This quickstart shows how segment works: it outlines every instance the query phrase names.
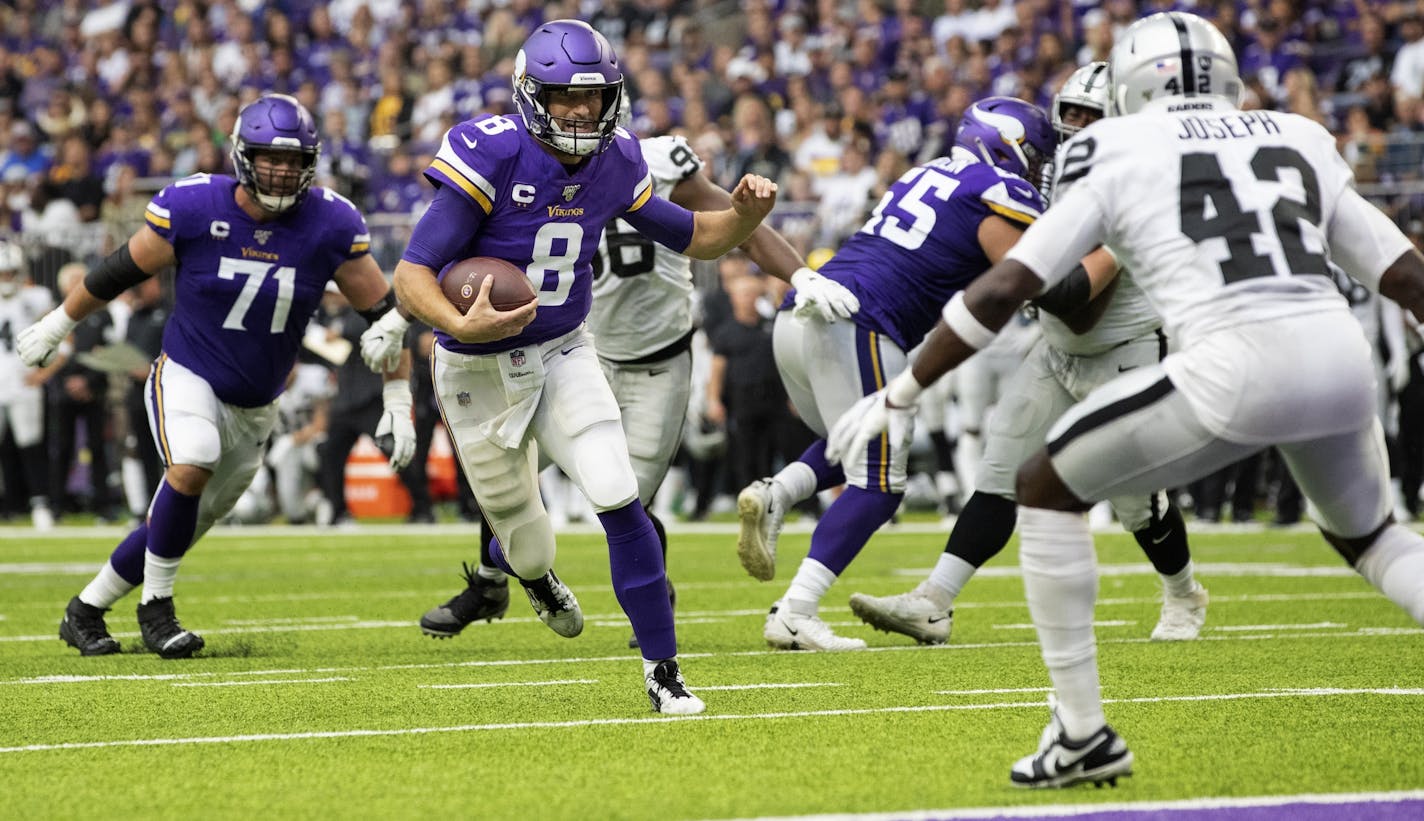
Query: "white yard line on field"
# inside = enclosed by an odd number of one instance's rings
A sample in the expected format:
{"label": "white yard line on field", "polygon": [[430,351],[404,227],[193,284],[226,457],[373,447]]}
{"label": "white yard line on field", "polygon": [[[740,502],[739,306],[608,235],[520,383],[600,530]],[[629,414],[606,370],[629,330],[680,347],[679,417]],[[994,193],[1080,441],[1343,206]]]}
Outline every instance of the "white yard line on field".
{"label": "white yard line on field", "polygon": [[465,683],[451,684],[422,684],[417,686],[422,689],[476,689],[514,687],[529,687],[563,685],[580,684],[597,684],[600,680],[584,679],[532,681],[518,682]]}
{"label": "white yard line on field", "polygon": [[[638,718],[612,718],[560,721],[517,722],[388,729],[357,729],[179,738],[131,739],[27,745],[0,748],[0,755],[59,750],[245,743],[342,738],[379,737],[537,729],[581,729],[597,727],[664,724],[674,722],[757,721],[828,717],[849,717],[894,714],[1017,709],[1043,710],[1043,702],[1036,700],[1031,702],[1015,702],[980,704],[926,705],[723,715],[665,716]],[[1217,694],[1103,700],[1103,704],[1255,699],[1268,698],[1308,698],[1362,695],[1424,696],[1424,690],[1389,688],[1385,689],[1363,688]]]}
{"label": "white yard line on field", "polygon": [[[137,675],[133,674],[86,675],[60,674],[0,680],[0,687],[8,685],[41,685],[114,681],[163,681],[187,678],[284,674],[357,673],[385,670],[404,670],[512,667],[616,662],[624,664],[642,659],[638,654],[615,656],[546,658],[542,659],[495,659],[452,662],[364,666],[323,667],[296,669]],[[962,652],[1013,647],[1039,647],[1036,640],[948,644],[930,646],[908,645],[877,647],[856,651],[854,655],[909,652],[914,653]],[[1417,637],[1421,630],[1413,627],[1363,627],[1353,631],[1341,632],[1292,633],[1284,638],[1294,639],[1311,638],[1334,639]],[[678,658],[687,659],[726,657],[758,657],[788,655],[788,650],[745,650],[719,653],[681,653]],[[1279,638],[1269,633],[1249,634],[1203,635],[1195,641],[1201,642],[1255,641]],[[1151,639],[1144,637],[1098,638],[1097,644],[1150,644]],[[36,639],[54,640],[50,635]],[[224,631],[204,631],[205,635]]]}
{"label": "white yard line on field", "polygon": [[204,682],[182,682],[170,683],[171,687],[213,687],[288,684],[309,684],[354,681],[349,677],[327,677],[325,678],[299,679],[275,679],[240,681]]}

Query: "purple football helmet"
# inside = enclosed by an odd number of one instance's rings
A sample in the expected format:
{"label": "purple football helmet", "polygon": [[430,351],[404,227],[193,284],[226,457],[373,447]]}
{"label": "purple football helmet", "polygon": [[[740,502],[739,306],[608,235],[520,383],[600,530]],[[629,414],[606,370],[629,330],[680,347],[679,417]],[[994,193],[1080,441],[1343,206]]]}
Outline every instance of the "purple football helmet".
{"label": "purple football helmet", "polygon": [[[280,94],[268,94],[242,108],[238,115],[231,137],[231,157],[238,181],[262,207],[274,213],[282,213],[294,207],[308,191],[314,179],[321,145],[314,118],[294,97]],[[257,152],[287,151],[300,153],[300,171],[259,175],[254,162]]]}
{"label": "purple football helmet", "polygon": [[987,163],[1014,174],[1035,185],[1040,185],[1044,165],[1052,159],[1056,146],[1057,138],[1047,113],[1038,106],[1016,98],[997,96],[975,102],[964,113],[956,134],[955,144],[968,150]]}
{"label": "purple football helmet", "polygon": [[[514,102],[531,135],[564,154],[583,156],[602,152],[612,143],[622,104],[624,82],[617,56],[604,36],[582,21],[566,19],[544,23],[532,33],[516,56],[513,77]],[[596,120],[564,121],[577,130],[564,131],[548,112],[549,92],[570,90],[601,90],[602,107]]]}

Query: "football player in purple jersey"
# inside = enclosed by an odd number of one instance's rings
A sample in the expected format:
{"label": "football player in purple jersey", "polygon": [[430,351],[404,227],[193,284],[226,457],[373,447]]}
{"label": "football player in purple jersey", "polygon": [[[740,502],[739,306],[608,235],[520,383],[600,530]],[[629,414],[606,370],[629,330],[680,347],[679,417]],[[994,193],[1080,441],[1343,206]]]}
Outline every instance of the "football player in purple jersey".
{"label": "football player in purple jersey", "polygon": [[[426,176],[440,188],[396,268],[395,281],[402,305],[437,330],[432,372],[438,400],[463,468],[499,543],[493,557],[522,584],[540,620],[566,638],[580,634],[584,620],[575,597],[553,572],[555,537],[535,479],[541,457],[559,465],[588,497],[608,537],[613,587],[643,650],[645,689],[655,711],[685,715],[705,710],[705,703],[687,690],[678,667],[675,629],[658,538],[638,494],[619,411],[584,325],[592,300],[593,262],[604,226],[619,215],[658,243],[695,258],[714,259],[747,239],[775,203],[775,184],[750,174],[732,192],[730,209],[693,213],[657,195],[637,138],[617,126],[624,78],[608,40],[581,21],[559,20],[539,25],[516,56],[513,81],[518,118],[484,114],[449,130]],[[499,257],[527,271],[538,302],[507,313],[491,309],[487,282],[467,314],[459,313],[442,294],[437,278],[450,263],[473,256]]]}
{"label": "football player in purple jersey", "polygon": [[[1036,184],[1057,140],[1046,112],[1028,102],[996,96],[975,103],[964,114],[952,153],[910,170],[891,186],[862,228],[849,238],[818,273],[845,286],[859,299],[860,309],[850,322],[827,324],[792,322],[784,310],[775,321],[774,354],[790,398],[805,422],[824,438],[829,425],[865,395],[873,394],[907,362],[907,355],[935,325],[941,305],[1002,258],[1046,206]],[[754,482],[739,493],[739,557],[748,574],[765,581],[775,576],[775,544],[786,509],[816,492],[845,483],[846,489],[829,507],[812,534],[810,550],[782,597],[770,609],[762,635],[774,648],[832,651],[865,649],[863,639],[838,636],[817,616],[821,599],[878,528],[891,519],[903,497],[912,428],[907,424],[833,466],[826,458],[823,438],[774,476]],[[1107,269],[1112,260],[1104,253],[1084,262]]]}
{"label": "football player in purple jersey", "polygon": [[[144,645],[164,658],[187,658],[204,646],[203,638],[182,628],[175,616],[172,594],[178,566],[191,545],[228,512],[252,480],[277,417],[277,400],[293,368],[306,326],[331,280],[371,322],[394,307],[393,291],[368,251],[370,239],[364,220],[353,204],[330,190],[311,186],[321,145],[314,119],[293,97],[269,93],[241,109],[234,127],[231,154],[237,176],[200,174],[181,179],[159,192],[146,208],[146,223],[126,244],[96,267],[59,307],[21,333],[17,347],[23,360],[35,366],[47,362],[74,325],[137,283],[175,264],[175,305],[147,383],[149,423],[167,470],[143,523],[122,540],[95,578],[68,604],[59,635],[86,656],[118,653],[120,645],[109,635],[102,614],[134,588],[143,584],[138,616]],[[384,415],[375,433],[394,437],[391,463],[400,468],[414,452],[408,353],[386,377]]]}

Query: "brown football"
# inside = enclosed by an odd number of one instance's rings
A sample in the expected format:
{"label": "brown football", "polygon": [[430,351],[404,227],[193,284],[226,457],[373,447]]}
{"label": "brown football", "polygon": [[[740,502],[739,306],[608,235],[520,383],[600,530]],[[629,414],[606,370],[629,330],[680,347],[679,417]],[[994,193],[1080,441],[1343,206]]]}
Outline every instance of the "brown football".
{"label": "brown football", "polygon": [[490,293],[490,302],[495,309],[505,311],[521,307],[537,297],[524,271],[507,261],[491,257],[473,257],[453,264],[444,273],[440,280],[442,290],[447,299],[462,313],[468,311],[478,295],[481,283],[487,275],[494,278]]}

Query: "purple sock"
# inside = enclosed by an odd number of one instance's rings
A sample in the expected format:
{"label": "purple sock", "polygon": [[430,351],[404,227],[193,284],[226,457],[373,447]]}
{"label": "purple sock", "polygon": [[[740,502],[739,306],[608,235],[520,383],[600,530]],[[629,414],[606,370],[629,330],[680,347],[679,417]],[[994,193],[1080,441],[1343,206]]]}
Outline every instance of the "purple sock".
{"label": "purple sock", "polygon": [[617,599],[631,623],[644,658],[655,661],[675,657],[677,647],[672,607],[669,600],[660,543],[655,528],[640,502],[635,500],[625,507],[598,514],[607,536],[612,582]]}
{"label": "purple sock", "polygon": [[145,522],[140,524],[123,539],[111,554],[110,563],[119,576],[129,583],[137,586],[142,583],[144,576],[144,565],[149,529]]}
{"label": "purple sock", "polygon": [[488,544],[490,558],[496,566],[508,575],[517,579],[520,578],[511,568],[503,552],[502,547],[496,538],[491,538]]}
{"label": "purple sock", "polygon": [[162,558],[181,558],[191,546],[195,534],[201,495],[191,496],[178,492],[165,479],[156,495],[148,519],[148,550]]}
{"label": "purple sock", "polygon": [[814,559],[839,576],[865,545],[876,530],[891,519],[900,504],[903,493],[890,494],[850,486],[828,508],[813,532],[808,558]]}
{"label": "purple sock", "polygon": [[816,488],[817,492],[838,486],[845,483],[845,475],[843,467],[839,464],[831,465],[825,457],[826,441],[823,439],[817,439],[797,460],[808,465],[813,471],[817,479]]}

